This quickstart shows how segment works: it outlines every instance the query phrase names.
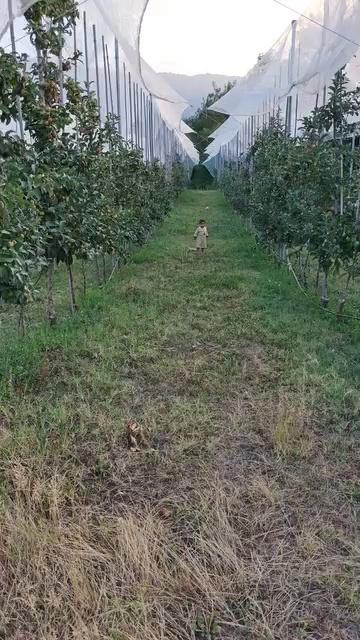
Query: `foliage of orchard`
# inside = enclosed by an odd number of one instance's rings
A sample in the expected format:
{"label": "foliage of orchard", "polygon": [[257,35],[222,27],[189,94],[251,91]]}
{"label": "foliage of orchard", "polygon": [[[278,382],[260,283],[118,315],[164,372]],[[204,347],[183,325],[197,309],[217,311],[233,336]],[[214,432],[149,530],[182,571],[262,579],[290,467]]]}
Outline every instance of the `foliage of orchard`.
{"label": "foliage of orchard", "polygon": [[298,255],[299,274],[304,288],[308,286],[308,267],[316,261],[318,266],[317,287],[321,275],[321,299],[324,306],[328,305],[328,274],[341,271],[346,274],[346,283],[339,299],[339,313],[343,310],[346,298],[346,290],[353,279],[360,274],[360,220],[359,209],[360,187],[360,164],[359,151],[355,145],[355,122],[360,110],[360,90],[348,90],[346,74],[342,70],[337,73],[329,90],[328,103],[315,109],[308,118],[304,118],[300,136],[293,138],[287,135],[279,113],[266,129],[258,133],[246,159],[237,166],[228,167],[221,179],[223,190],[235,208],[246,218],[262,243],[276,254],[279,262],[287,262],[290,256]]}
{"label": "foliage of orchard", "polygon": [[47,278],[46,312],[49,323],[54,323],[56,319],[53,291],[54,265],[63,262],[68,272],[71,309],[76,310],[75,291],[72,268],[75,258],[85,263],[90,260],[96,262],[99,280],[104,279],[102,256],[112,256],[114,266],[124,261],[132,247],[143,243],[155,225],[168,213],[172,200],[183,187],[186,179],[182,164],[174,164],[170,177],[158,163],[144,164],[140,151],[129,147],[118,134],[118,122],[110,114],[105,125],[101,126],[97,103],[90,86],[82,87],[70,76],[73,65],[79,64],[80,52],[76,52],[72,58],[64,59],[62,55],[65,37],[71,33],[78,15],[77,4],[74,0],[41,0],[26,12],[27,29],[37,53],[37,62],[31,65],[25,56],[15,56],[0,49],[0,120],[6,126],[19,120],[19,104],[26,134],[25,141],[11,133],[0,133],[0,300],[20,306],[21,323],[25,306],[37,296],[36,285],[43,273]]}

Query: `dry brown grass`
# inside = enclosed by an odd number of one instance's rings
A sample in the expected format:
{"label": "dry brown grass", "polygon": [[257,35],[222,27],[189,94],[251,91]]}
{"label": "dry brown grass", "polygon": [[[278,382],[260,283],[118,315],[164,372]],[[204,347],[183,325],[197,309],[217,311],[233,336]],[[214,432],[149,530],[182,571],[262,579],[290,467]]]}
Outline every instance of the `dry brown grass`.
{"label": "dry brown grass", "polygon": [[[124,516],[107,513],[89,506],[69,505],[63,478],[55,476],[51,486],[34,486],[22,467],[17,466],[11,469],[15,492],[12,502],[1,516],[1,556],[2,560],[0,633],[6,638],[87,639],[102,638],[187,640],[202,636],[194,634],[199,613],[208,621],[214,616],[220,629],[219,638],[281,639],[308,638],[351,639],[351,623],[346,617],[346,598],[355,597],[357,547],[347,538],[345,556],[341,549],[344,540],[339,529],[331,529],[321,513],[310,520],[304,504],[297,511],[285,501],[282,489],[269,478],[256,476],[235,484],[217,478],[190,496],[178,495],[168,502],[165,520],[161,505],[128,507]],[[344,614],[338,602],[340,592],[344,601]]]}

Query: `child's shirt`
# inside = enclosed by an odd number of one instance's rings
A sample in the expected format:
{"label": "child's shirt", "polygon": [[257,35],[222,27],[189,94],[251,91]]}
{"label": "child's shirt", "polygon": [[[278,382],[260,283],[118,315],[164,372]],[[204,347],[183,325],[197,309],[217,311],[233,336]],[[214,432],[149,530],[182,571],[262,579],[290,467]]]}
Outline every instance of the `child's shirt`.
{"label": "child's shirt", "polygon": [[205,225],[204,227],[198,226],[198,227],[195,232],[194,237],[194,238],[201,237],[206,238],[208,237],[208,233],[207,228]]}

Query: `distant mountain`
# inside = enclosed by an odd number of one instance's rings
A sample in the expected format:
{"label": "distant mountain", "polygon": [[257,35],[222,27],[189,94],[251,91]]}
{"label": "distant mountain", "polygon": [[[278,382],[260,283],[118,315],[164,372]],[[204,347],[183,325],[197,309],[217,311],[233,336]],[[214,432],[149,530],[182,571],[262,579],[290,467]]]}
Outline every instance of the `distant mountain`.
{"label": "distant mountain", "polygon": [[213,83],[222,88],[226,83],[230,81],[232,82],[240,79],[239,77],[214,74],[201,74],[192,76],[183,74],[167,73],[165,72],[160,74],[174,89],[192,105],[185,113],[184,117],[189,117],[201,106],[202,100],[205,97],[213,90]]}

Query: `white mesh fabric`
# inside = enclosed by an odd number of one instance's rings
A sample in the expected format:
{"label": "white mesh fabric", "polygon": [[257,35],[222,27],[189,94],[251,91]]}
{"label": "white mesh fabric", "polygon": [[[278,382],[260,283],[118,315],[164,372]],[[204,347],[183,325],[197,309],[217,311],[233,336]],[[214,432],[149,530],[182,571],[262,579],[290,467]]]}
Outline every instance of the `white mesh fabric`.
{"label": "white mesh fabric", "polygon": [[7,0],[0,0],[0,40],[8,30],[11,19],[9,8],[10,9],[9,3],[11,6],[12,12],[12,16],[15,18],[20,16],[37,0],[11,0],[11,4]]}
{"label": "white mesh fabric", "polygon": [[[97,91],[94,36],[93,25],[95,25],[97,60],[99,75],[99,99],[103,121],[108,111],[118,114],[117,97],[115,49],[115,37],[119,43],[120,81],[119,85],[120,101],[121,134],[129,140],[134,142],[136,125],[137,144],[146,149],[145,158],[150,159],[149,145],[145,143],[146,119],[144,101],[151,102],[149,92],[162,98],[152,98],[155,148],[152,155],[167,163],[169,154],[174,152],[169,137],[169,132],[179,132],[176,141],[181,158],[192,163],[198,161],[198,155],[193,144],[184,134],[189,132],[181,118],[188,103],[142,60],[141,75],[138,56],[141,21],[147,0],[107,0],[106,4],[98,0],[87,0],[79,5],[80,18],[76,28],[76,48],[82,52],[82,58],[77,67],[77,79],[83,84],[87,78],[85,59],[84,14],[87,28],[88,77],[91,90]],[[36,60],[36,54],[28,36],[24,32],[25,21],[22,16],[14,20],[17,53],[27,53],[29,57],[29,64]],[[13,0],[14,15],[21,15],[33,2]],[[0,13],[3,17],[3,24],[9,25],[8,0],[0,0]],[[71,56],[74,48],[74,39],[72,35],[67,39],[64,49],[64,56]],[[0,45],[10,48],[10,34],[4,30]],[[132,89],[132,104],[130,108],[129,91],[129,81]],[[104,64],[103,40],[106,52]],[[134,113],[137,108],[137,119]],[[107,93],[105,79],[107,79]]]}
{"label": "white mesh fabric", "polygon": [[[350,62],[359,49],[358,43],[360,39],[360,2],[353,0],[314,0],[304,13],[304,17],[299,17],[292,30],[291,24],[275,44],[232,90],[211,107],[213,110],[232,115],[253,115],[266,111],[268,103],[274,100],[278,103],[282,99],[291,92],[299,94],[318,94],[340,68]],[[325,25],[325,29],[318,25]]]}
{"label": "white mesh fabric", "polygon": [[360,3],[353,0],[313,0],[305,15],[316,22],[324,25],[328,30],[322,28],[302,16],[297,20],[296,37],[296,49],[295,70],[296,84],[305,85],[305,89],[314,93],[321,91],[323,85],[327,83],[339,69],[349,62],[358,49],[360,30]]}
{"label": "white mesh fabric", "polygon": [[[213,135],[213,140],[207,150],[210,155],[206,165],[213,169],[222,166],[222,162],[230,157],[234,158],[240,149],[245,151],[254,140],[254,132],[268,121],[269,116],[280,108],[283,118],[287,111],[287,125],[290,135],[298,134],[302,119],[312,111],[316,104],[322,104],[327,94],[327,88],[335,73],[345,65],[351,87],[355,87],[360,81],[359,45],[360,35],[360,2],[356,0],[313,0],[307,10],[286,30],[275,44],[232,90],[210,108],[214,110],[235,117],[243,116],[244,121],[240,126],[237,134],[229,141],[225,129],[221,127]],[[290,108],[286,108],[288,96],[292,98]]]}

